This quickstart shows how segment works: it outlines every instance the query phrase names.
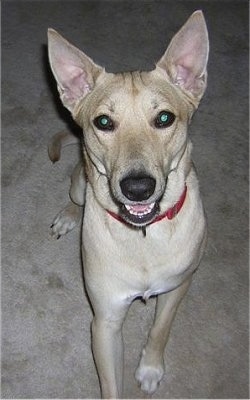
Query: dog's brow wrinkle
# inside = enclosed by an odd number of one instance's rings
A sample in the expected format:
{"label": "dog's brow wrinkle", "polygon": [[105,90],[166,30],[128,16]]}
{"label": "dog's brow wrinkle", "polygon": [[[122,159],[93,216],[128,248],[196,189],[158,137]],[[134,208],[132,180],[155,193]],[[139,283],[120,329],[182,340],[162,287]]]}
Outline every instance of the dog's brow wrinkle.
{"label": "dog's brow wrinkle", "polygon": [[152,102],[153,109],[157,109],[159,106],[159,104],[156,99],[153,99]]}
{"label": "dog's brow wrinkle", "polygon": [[125,84],[126,81],[126,78],[128,73],[127,72],[124,72],[120,73],[120,74]]}
{"label": "dog's brow wrinkle", "polygon": [[141,71],[133,71],[129,73],[131,84],[132,92],[136,97],[140,91],[140,87],[143,83],[144,87],[145,85],[142,79],[142,75]]}
{"label": "dog's brow wrinkle", "polygon": [[110,106],[109,104],[109,109],[111,113],[114,113],[115,109],[114,104],[114,102],[111,102]]}
{"label": "dog's brow wrinkle", "polygon": [[102,104],[107,107],[107,109],[111,112],[109,113],[114,113],[115,109],[114,102],[110,99],[108,99],[108,101]]}

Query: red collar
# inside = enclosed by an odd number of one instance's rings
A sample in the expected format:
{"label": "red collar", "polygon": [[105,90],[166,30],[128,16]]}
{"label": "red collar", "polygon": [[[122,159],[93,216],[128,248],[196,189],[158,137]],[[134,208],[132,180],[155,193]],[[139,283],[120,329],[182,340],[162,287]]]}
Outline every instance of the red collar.
{"label": "red collar", "polygon": [[[158,222],[167,217],[170,221],[172,219],[178,214],[182,207],[184,203],[186,196],[187,191],[187,187],[185,184],[185,187],[179,200],[175,203],[173,207],[169,208],[167,211],[162,214],[157,216],[150,224],[152,224]],[[108,214],[117,220],[126,224],[127,222],[119,215],[109,210],[107,210]]]}

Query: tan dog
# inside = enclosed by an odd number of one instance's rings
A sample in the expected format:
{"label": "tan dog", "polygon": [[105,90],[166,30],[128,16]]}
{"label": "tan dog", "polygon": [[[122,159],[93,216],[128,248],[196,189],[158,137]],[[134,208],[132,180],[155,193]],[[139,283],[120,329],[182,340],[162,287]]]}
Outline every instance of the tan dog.
{"label": "tan dog", "polygon": [[[209,46],[206,26],[202,11],[196,11],[172,40],[167,50],[152,72],[108,73],[53,30],[49,29],[49,54],[50,64],[58,85],[58,89],[63,103],[83,130],[84,165],[78,164],[73,175],[71,191],[72,202],[56,218],[52,227],[53,234],[59,236],[71,230],[80,217],[81,207],[84,203],[82,252],[86,287],[94,312],[92,327],[94,356],[100,381],[103,398],[122,398],[123,376],[123,352],[122,325],[131,302],[137,298],[147,299],[153,295],[158,295],[155,320],[136,373],[136,378],[145,392],[151,393],[155,391],[164,374],[164,350],[176,310],[188,288],[194,271],[198,266],[203,252],[206,235],[206,224],[196,175],[191,160],[191,143],[187,136],[187,127],[206,87],[208,50]],[[70,143],[70,137],[60,133],[51,143],[49,151],[51,159],[55,162],[60,156],[60,146]]]}

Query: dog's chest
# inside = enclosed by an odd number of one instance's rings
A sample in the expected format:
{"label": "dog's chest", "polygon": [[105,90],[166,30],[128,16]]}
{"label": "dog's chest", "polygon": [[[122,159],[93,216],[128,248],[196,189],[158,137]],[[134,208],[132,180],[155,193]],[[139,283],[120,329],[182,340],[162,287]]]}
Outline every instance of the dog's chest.
{"label": "dog's chest", "polygon": [[177,255],[174,249],[163,243],[162,247],[157,245],[150,249],[142,249],[134,253],[134,259],[130,258],[126,260],[128,264],[124,265],[125,274],[124,278],[129,277],[127,280],[128,299],[133,300],[134,298],[141,297],[145,300],[154,295],[157,295],[171,290],[181,283],[189,269],[192,262],[191,258],[184,256],[180,251]]}
{"label": "dog's chest", "polygon": [[146,237],[143,237],[142,232],[136,232],[137,236],[134,235],[126,239],[126,243],[120,243],[115,254],[113,254],[114,258],[111,262],[117,279],[117,286],[120,286],[120,292],[126,293],[126,297],[129,302],[138,297],[141,297],[146,300],[151,296],[163,293],[171,290],[180,285],[192,266],[194,250],[188,240],[185,246],[178,236],[174,235],[170,232],[163,229],[155,230],[148,228]]}
{"label": "dog's chest", "polygon": [[148,297],[172,290],[181,284],[184,280],[197,266],[205,226],[202,212],[196,209],[194,213],[183,212],[181,219],[177,217],[171,221],[163,220],[146,228],[146,237],[141,230],[134,230],[126,228],[122,223],[113,219],[107,219],[110,225],[100,224],[98,230],[93,230],[92,222],[94,217],[93,213],[86,213],[83,228],[83,262],[87,280],[95,283],[105,292],[110,292],[114,298],[119,298],[123,301],[131,301],[137,297],[150,298]]}

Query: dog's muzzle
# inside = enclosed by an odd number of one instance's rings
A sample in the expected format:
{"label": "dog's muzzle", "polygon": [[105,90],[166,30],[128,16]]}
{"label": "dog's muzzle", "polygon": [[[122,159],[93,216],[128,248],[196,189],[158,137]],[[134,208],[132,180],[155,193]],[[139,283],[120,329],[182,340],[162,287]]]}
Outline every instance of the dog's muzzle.
{"label": "dog's muzzle", "polygon": [[151,222],[155,217],[159,210],[159,206],[156,201],[150,202],[150,198],[152,197],[155,191],[156,185],[156,180],[151,176],[143,174],[130,174],[125,177],[120,181],[120,185],[121,191],[124,197],[130,201],[128,203],[124,202],[120,208],[121,212],[121,216],[128,222],[134,225],[140,226],[145,225]]}

